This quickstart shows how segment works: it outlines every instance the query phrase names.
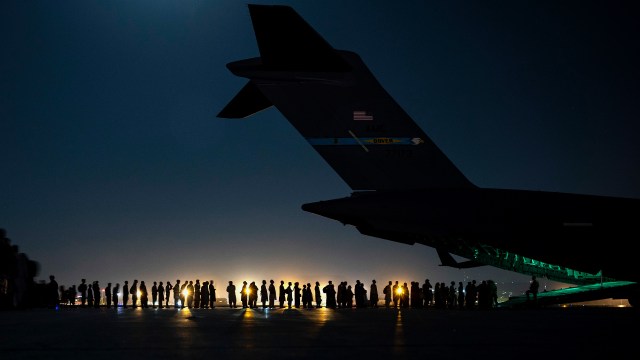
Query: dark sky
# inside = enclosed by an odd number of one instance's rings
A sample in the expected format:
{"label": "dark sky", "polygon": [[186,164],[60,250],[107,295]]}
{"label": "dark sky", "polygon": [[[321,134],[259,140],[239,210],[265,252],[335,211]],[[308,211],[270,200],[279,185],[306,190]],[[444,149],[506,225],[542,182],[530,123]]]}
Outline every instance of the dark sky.
{"label": "dark sky", "polygon": [[[0,223],[14,243],[41,265],[40,280],[53,273],[61,284],[77,284],[80,278],[112,283],[133,280],[213,279],[217,282],[270,279],[292,281],[360,280],[441,281],[494,278],[505,288],[524,290],[529,277],[486,267],[466,270],[443,269],[432,247],[410,246],[361,235],[353,228],[300,210],[302,203],[347,196],[351,190],[273,107],[246,120],[222,120],[215,116],[247,81],[228,72],[225,63],[259,55],[246,3],[237,1],[0,1],[0,163]],[[358,52],[384,87],[474,184],[483,187],[556,191],[640,198],[639,140],[640,18],[637,2],[589,1],[288,1],[333,47]]]}

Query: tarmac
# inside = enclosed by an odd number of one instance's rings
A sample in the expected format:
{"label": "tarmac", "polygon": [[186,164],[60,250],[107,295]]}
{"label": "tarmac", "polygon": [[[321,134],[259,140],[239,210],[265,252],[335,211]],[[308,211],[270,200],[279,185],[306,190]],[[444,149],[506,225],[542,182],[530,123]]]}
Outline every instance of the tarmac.
{"label": "tarmac", "polygon": [[583,359],[606,358],[636,353],[639,312],[634,308],[594,307],[563,307],[524,309],[457,310],[368,308],[364,309],[232,309],[228,308],[204,309],[94,309],[78,308],[12,310],[0,311],[0,359],[184,359],[272,359],[359,359],[363,358],[434,359],[523,359],[546,358]]}

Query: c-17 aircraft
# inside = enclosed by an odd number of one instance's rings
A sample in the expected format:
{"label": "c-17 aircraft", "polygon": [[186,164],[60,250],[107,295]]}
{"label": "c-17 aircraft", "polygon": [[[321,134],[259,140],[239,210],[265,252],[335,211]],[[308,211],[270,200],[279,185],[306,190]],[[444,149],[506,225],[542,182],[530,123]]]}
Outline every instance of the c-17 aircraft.
{"label": "c-17 aircraft", "polygon": [[[525,190],[483,188],[473,185],[385,90],[356,53],[335,49],[290,7],[277,5],[248,5],[260,56],[227,64],[227,68],[236,75],[250,80],[217,116],[223,118],[244,118],[274,105],[353,190],[349,197],[304,204],[302,209],[355,227],[362,234],[407,244],[422,244],[435,248],[444,266],[463,268],[486,265],[574,285],[583,291],[575,291],[568,297],[575,301],[609,298],[627,298],[632,306],[640,305],[640,278],[633,244],[640,236],[640,199]],[[452,254],[469,260],[458,262]],[[562,302],[563,296],[556,296],[555,301]]]}

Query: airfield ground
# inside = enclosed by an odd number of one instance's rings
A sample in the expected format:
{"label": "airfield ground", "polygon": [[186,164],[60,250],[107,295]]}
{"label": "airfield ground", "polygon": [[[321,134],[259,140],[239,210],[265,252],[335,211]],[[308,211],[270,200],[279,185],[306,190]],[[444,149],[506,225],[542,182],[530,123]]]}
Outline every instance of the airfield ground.
{"label": "airfield ground", "polygon": [[77,308],[16,310],[0,312],[0,359],[181,359],[250,359],[276,358],[281,359],[403,358],[440,359],[514,359],[553,358],[578,359],[607,358],[636,353],[637,328],[640,312],[633,308],[595,307],[578,307],[564,308],[469,310],[395,309],[293,309],[262,310],[218,308],[214,310],[202,309],[85,309]]}

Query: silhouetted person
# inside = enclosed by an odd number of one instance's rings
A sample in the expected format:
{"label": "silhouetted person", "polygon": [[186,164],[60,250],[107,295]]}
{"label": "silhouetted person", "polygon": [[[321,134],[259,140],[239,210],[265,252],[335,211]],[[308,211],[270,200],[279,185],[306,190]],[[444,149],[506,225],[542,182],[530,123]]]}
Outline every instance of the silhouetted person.
{"label": "silhouetted person", "polygon": [[62,285],[60,286],[59,287],[59,295],[60,295],[58,304],[62,305],[66,305],[68,302],[68,290]]}
{"label": "silhouetted person", "polygon": [[236,308],[236,288],[232,281],[229,281],[229,285],[228,285],[226,290],[228,293],[229,308]]}
{"label": "silhouetted person", "polygon": [[376,282],[376,281],[374,278],[370,287],[370,305],[373,307],[377,308],[378,306],[378,292]]}
{"label": "silhouetted person", "polygon": [[209,284],[207,281],[203,281],[200,293],[200,303],[199,301],[200,308],[204,308],[205,309],[209,307]]}
{"label": "silhouetted person", "polygon": [[[445,309],[448,308],[449,300],[450,302],[449,295],[449,289],[448,285],[444,282],[440,283],[439,282],[438,292],[440,299],[439,301],[440,307]],[[434,298],[436,297],[436,293],[434,290]]]}
{"label": "silhouetted person", "polygon": [[308,301],[307,289],[307,285],[305,284],[303,284],[301,291],[301,300],[302,308],[306,308]]}
{"label": "silhouetted person", "polygon": [[463,282],[460,281],[458,284],[458,307],[459,309],[463,309],[464,307],[465,298],[464,287]]}
{"label": "silhouetted person", "polygon": [[144,281],[141,281],[138,287],[138,291],[139,295],[138,297],[140,301],[140,307],[143,308],[147,308],[148,306],[148,292]]}
{"label": "silhouetted person", "polygon": [[409,307],[409,299],[410,293],[409,288],[406,282],[404,284],[403,282],[401,298],[400,300],[402,307],[406,308]]}
{"label": "silhouetted person", "polygon": [[294,287],[294,300],[295,308],[300,308],[301,300],[301,290],[299,286],[299,282],[295,282]]}
{"label": "silhouetted person", "polygon": [[449,296],[448,305],[449,309],[455,309],[457,300],[456,291],[456,286],[455,281],[451,281],[448,291],[449,292]]}
{"label": "silhouetted person", "polygon": [[266,280],[262,280],[262,283],[260,291],[261,297],[262,306],[263,308],[267,308],[267,303],[269,296],[268,297],[268,292],[266,284]]}
{"label": "silhouetted person", "polygon": [[363,283],[358,280],[356,280],[356,284],[355,287],[354,292],[356,296],[356,307],[362,308],[367,306],[366,299],[366,294],[367,292],[364,287],[364,283]]}
{"label": "silhouetted person", "polygon": [[284,281],[281,280],[279,288],[279,307],[282,308],[284,307],[284,304],[286,300],[286,293],[284,285]]}
{"label": "silhouetted person", "polygon": [[343,281],[338,287],[338,307],[346,308],[348,304],[348,294],[347,290],[349,285],[347,281]]}
{"label": "silhouetted person", "polygon": [[466,308],[469,309],[474,309],[475,307],[475,280],[473,280],[473,283],[469,281],[465,287],[465,300]]}
{"label": "silhouetted person", "polygon": [[426,303],[424,296],[424,293],[421,286],[420,282],[416,281],[415,284],[416,290],[417,296],[416,294],[417,303],[417,307],[419,308],[423,308],[425,303]]}
{"label": "silhouetted person", "polygon": [[354,297],[355,293],[354,295],[351,284],[350,286],[349,284],[344,295],[346,300],[346,306],[347,308],[351,308],[353,307]]}
{"label": "silhouetted person", "polygon": [[67,297],[69,305],[74,306],[77,294],[76,287],[77,286],[73,285],[68,289],[68,295]]}
{"label": "silhouetted person", "polygon": [[488,280],[488,283],[490,295],[490,307],[497,307],[498,305],[498,300],[497,302],[498,297],[497,292],[497,286],[494,280]]}
{"label": "silhouetted person", "polygon": [[471,293],[472,307],[474,308],[476,307],[476,303],[478,299],[478,294],[477,289],[476,280],[472,280],[471,283]]}
{"label": "silhouetted person", "polygon": [[112,303],[112,288],[111,283],[108,283],[106,288],[105,289],[106,308],[110,308]]}
{"label": "silhouetted person", "polygon": [[[444,300],[443,302],[445,306],[445,308],[451,308],[451,302],[456,300],[455,299],[455,295],[454,295],[452,300],[451,293],[451,284],[447,285],[447,284],[443,282],[442,285],[443,294]],[[455,291],[455,282],[452,282],[454,286],[454,293]]]}
{"label": "silhouetted person", "polygon": [[86,279],[81,279],[81,283],[82,284],[78,285],[78,291],[80,292],[81,296],[81,305],[83,308],[86,304],[87,300],[87,288]]}
{"label": "silhouetted person", "polygon": [[276,290],[273,279],[270,280],[269,291],[269,308],[271,309],[275,309],[275,305],[276,297],[277,297]]}
{"label": "silhouetted person", "polygon": [[94,307],[94,302],[93,287],[91,286],[87,286],[87,303],[89,308]]}
{"label": "silhouetted person", "polygon": [[426,279],[422,286],[421,290],[423,299],[423,307],[428,307],[433,305],[433,295],[432,286],[429,279]]}
{"label": "silhouetted person", "polygon": [[362,297],[362,284],[360,280],[356,280],[356,284],[355,285],[352,289],[353,294],[355,297],[355,303],[356,307],[363,307],[362,302],[363,304]]}
{"label": "silhouetted person", "polygon": [[[165,294],[165,289],[163,283],[164,282],[159,282],[157,289],[158,302],[158,306],[161,310],[162,309],[164,304],[163,305]],[[155,305],[155,301],[154,299],[154,303]],[[155,286],[155,281],[154,284]]]}
{"label": "silhouetted person", "polygon": [[187,289],[188,282],[186,280],[180,287],[179,293],[180,299],[181,308],[185,308],[187,304],[187,302],[186,302],[188,290]]}
{"label": "silhouetted person", "polygon": [[[136,295],[138,295],[137,299],[140,300],[140,307],[143,308],[145,307],[145,304],[144,304],[147,291],[147,287],[144,283],[144,281],[140,281],[140,282],[137,287]],[[139,280],[134,280],[133,282],[134,284]],[[133,285],[131,289],[133,295]]]}
{"label": "silhouetted person", "polygon": [[411,280],[410,285],[410,307],[412,308],[416,308],[418,304],[418,293],[417,289],[419,288],[417,282]]}
{"label": "silhouetted person", "polygon": [[249,300],[249,304],[250,308],[257,308],[258,290],[259,292],[259,290],[256,284],[252,281],[249,286],[249,295],[248,293]]}
{"label": "silhouetted person", "polygon": [[94,281],[93,284],[94,305],[95,308],[98,308],[100,306],[101,298],[101,292],[99,284],[99,281]]}
{"label": "silhouetted person", "polygon": [[306,289],[304,285],[303,287],[303,291],[302,295],[303,299],[302,303],[302,307],[308,309],[312,308],[313,294],[310,283],[306,283]]}
{"label": "silhouetted person", "polygon": [[442,285],[441,291],[442,289],[443,303],[445,308],[450,308],[451,306],[451,301],[452,301],[450,293],[450,286],[445,283],[446,282],[442,282],[441,287]]}
{"label": "silhouetted person", "polygon": [[[338,293],[338,304],[340,307],[340,303],[344,309],[345,308],[349,305],[348,304],[349,298],[347,290],[350,285],[347,281],[344,281],[340,284],[342,284],[342,291]],[[353,293],[353,287],[351,287],[352,291]]]}
{"label": "silhouetted person", "polygon": [[59,290],[59,286],[53,275],[48,276],[50,280],[47,285],[47,289],[46,293],[47,301],[48,306],[56,308],[55,307],[60,304],[59,303],[60,300],[58,290]]}
{"label": "silhouetted person", "polygon": [[171,297],[173,287],[169,280],[167,282],[165,288],[165,298],[166,302],[165,307],[169,308],[169,301]]}
{"label": "silhouetted person", "polygon": [[123,290],[122,289],[123,297],[123,308],[127,308],[128,304],[130,292],[129,294],[129,288],[128,281],[124,281]]}
{"label": "silhouetted person", "polygon": [[387,284],[383,290],[383,294],[385,295],[385,307],[388,308],[390,307],[390,304],[392,300],[393,291],[392,288],[392,281],[389,281],[388,286]]}
{"label": "silhouetted person", "polygon": [[178,279],[173,287],[174,303],[174,308],[179,308],[181,305],[180,299],[181,300],[180,295],[181,297],[180,291],[181,287],[180,286],[180,280]]}
{"label": "silhouetted person", "polygon": [[440,288],[440,284],[441,283],[437,282],[434,284],[433,297],[433,301],[434,307],[438,309],[442,308],[442,298]]}
{"label": "silhouetted person", "polygon": [[157,283],[158,282],[154,281],[151,289],[152,295],[152,306],[155,308],[157,304],[158,296],[158,290]]}
{"label": "silhouetted person", "polygon": [[249,290],[247,287],[247,282],[243,280],[243,284],[240,291],[242,308],[247,308],[248,306],[248,294]]}
{"label": "silhouetted person", "polygon": [[320,283],[317,281],[316,281],[314,289],[315,295],[316,308],[321,308],[322,297],[321,294]]}
{"label": "silhouetted person", "polygon": [[118,299],[119,287],[120,289],[119,283],[116,283],[116,284],[112,291],[112,300],[115,308],[117,309],[118,305]]}
{"label": "silhouetted person", "polygon": [[209,283],[209,306],[211,309],[215,308],[216,300],[216,290],[214,286],[213,280],[210,280]]}
{"label": "silhouetted person", "polygon": [[533,298],[533,305],[537,304],[537,296],[539,288],[539,283],[537,280],[535,275],[533,275],[530,284],[529,288],[525,293],[527,297],[527,301],[529,301],[531,295]]}
{"label": "silhouetted person", "polygon": [[446,309],[447,307],[448,295],[448,286],[444,283],[446,282],[442,282],[440,283],[436,283],[435,289],[434,292],[434,301],[438,308]]}
{"label": "silhouetted person", "polygon": [[327,294],[326,307],[328,308],[335,309],[336,307],[336,297],[335,299],[336,292],[331,280],[329,280],[327,285],[323,288],[323,293]]}
{"label": "silhouetted person", "polygon": [[11,245],[10,248],[12,283],[11,290],[13,294],[13,306],[17,308],[24,308],[30,305],[31,300],[29,297],[29,292],[34,288],[34,283],[33,279],[37,272],[37,263],[29,259],[25,253],[19,251],[19,247],[16,245]]}
{"label": "silhouetted person", "polygon": [[287,298],[288,308],[291,309],[293,300],[293,291],[291,287],[292,283],[290,282],[288,282],[288,286],[285,291]]}
{"label": "silhouetted person", "polygon": [[141,307],[144,308],[148,308],[148,291],[144,281],[141,281],[140,286],[140,291]]}
{"label": "silhouetted person", "polygon": [[12,274],[15,269],[15,255],[11,246],[11,241],[6,235],[6,231],[4,228],[0,228],[0,310],[13,307],[15,304],[13,303],[14,297],[12,286],[13,280]]}
{"label": "silhouetted person", "polygon": [[313,291],[310,283],[307,283],[307,287],[308,299],[307,308],[312,309],[310,308],[314,308],[313,304],[314,294],[314,289]]}
{"label": "silhouetted person", "polygon": [[133,308],[137,308],[138,294],[138,281],[139,280],[135,279],[132,284],[130,288],[130,293],[132,300],[132,306]]}
{"label": "silhouetted person", "polygon": [[196,279],[196,281],[194,285],[193,284],[194,294],[194,304],[195,308],[199,308],[200,307],[201,293],[201,285],[199,279]]}
{"label": "silhouetted person", "polygon": [[392,288],[392,299],[394,304],[394,308],[398,308],[400,304],[399,304],[401,296],[401,292],[402,292],[400,285],[399,286],[398,281],[396,281]]}
{"label": "silhouetted person", "polygon": [[194,288],[193,281],[189,281],[189,282],[186,288],[187,290],[187,305],[189,309],[192,308],[193,304]]}
{"label": "silhouetted person", "polygon": [[482,280],[480,284],[477,286],[478,302],[478,307],[481,309],[488,309],[490,306],[490,290],[486,281],[487,280]]}

